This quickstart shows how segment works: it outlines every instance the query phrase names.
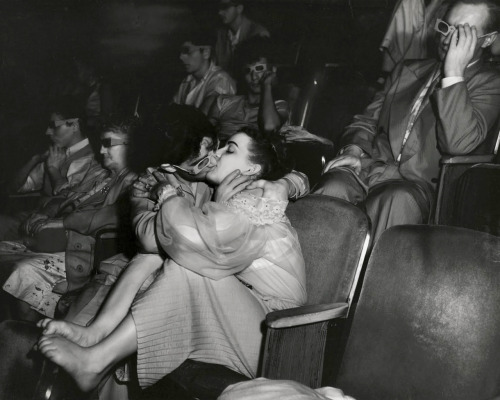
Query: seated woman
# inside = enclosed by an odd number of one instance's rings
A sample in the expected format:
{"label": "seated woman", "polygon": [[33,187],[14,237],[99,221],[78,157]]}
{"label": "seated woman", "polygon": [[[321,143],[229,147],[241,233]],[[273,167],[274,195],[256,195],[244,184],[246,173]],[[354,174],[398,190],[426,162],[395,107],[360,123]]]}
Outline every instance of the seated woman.
{"label": "seated woman", "polygon": [[213,104],[208,114],[210,120],[216,128],[219,139],[224,141],[244,127],[259,128],[265,132],[273,132],[280,129],[284,123],[288,121],[289,111],[287,102],[283,100],[274,101],[272,87],[275,80],[275,70],[271,65],[271,53],[269,45],[269,39],[261,38],[255,38],[241,44],[238,50],[236,59],[241,76],[237,89],[244,94],[240,95],[220,95]]}
{"label": "seated woman", "polygon": [[[261,324],[269,311],[303,305],[306,300],[304,263],[297,236],[284,213],[287,203],[263,198],[261,189],[243,191],[222,204],[208,202],[201,210],[193,206],[173,188],[167,188],[160,197],[161,208],[156,223],[156,240],[171,258],[165,261],[163,268],[147,291],[136,297],[129,313],[113,331],[93,333],[92,326],[86,328],[59,321],[43,320],[38,325],[46,329],[37,346],[43,354],[70,373],[82,390],[89,390],[96,386],[102,377],[121,359],[137,352],[137,371],[141,387],[149,386],[188,359],[220,364],[250,377],[256,376],[262,339]],[[274,180],[283,176],[287,171],[281,160],[281,144],[264,138],[258,131],[248,130],[233,135],[224,148],[217,151],[217,165],[207,173],[207,178],[217,185],[237,169],[242,174]]]}
{"label": "seated woman", "polygon": [[49,235],[60,230],[67,233],[66,252],[48,253],[37,253],[29,251],[24,244],[17,242],[1,242],[0,247],[24,254],[24,258],[16,263],[14,270],[3,286],[4,290],[25,303],[42,315],[53,317],[56,304],[62,293],[80,288],[90,277],[92,265],[92,252],[95,242],[94,235],[98,229],[119,227],[128,217],[128,190],[137,176],[127,168],[128,143],[134,128],[133,120],[111,124],[104,128],[101,138],[101,153],[103,157],[103,164],[109,171],[108,177],[94,186],[92,190],[74,200],[67,200],[61,207],[73,210],[63,217],[40,219],[31,227],[30,232],[35,236],[45,231]]}

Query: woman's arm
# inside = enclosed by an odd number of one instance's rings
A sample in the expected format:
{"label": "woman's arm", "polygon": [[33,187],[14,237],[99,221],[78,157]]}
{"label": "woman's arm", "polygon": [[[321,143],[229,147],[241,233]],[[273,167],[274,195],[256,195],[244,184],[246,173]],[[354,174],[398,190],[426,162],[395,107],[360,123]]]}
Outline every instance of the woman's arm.
{"label": "woman's arm", "polygon": [[261,257],[267,240],[267,235],[265,229],[251,223],[247,216],[229,210],[226,206],[211,202],[205,204],[202,210],[191,206],[185,198],[173,196],[164,201],[156,220],[156,231],[159,243],[169,256],[180,265],[204,276],[214,279],[220,279],[237,273],[245,269],[256,259]]}

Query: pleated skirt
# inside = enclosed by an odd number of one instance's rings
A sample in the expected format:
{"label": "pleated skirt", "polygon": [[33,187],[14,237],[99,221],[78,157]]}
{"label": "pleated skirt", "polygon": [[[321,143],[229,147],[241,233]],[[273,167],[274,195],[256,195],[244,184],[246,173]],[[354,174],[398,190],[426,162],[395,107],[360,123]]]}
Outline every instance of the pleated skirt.
{"label": "pleated skirt", "polygon": [[137,329],[137,372],[141,387],[150,386],[176,368],[187,359],[224,365],[233,370],[250,377],[255,377],[261,351],[263,335],[263,321],[268,310],[255,292],[244,285],[234,276],[215,281],[188,270],[169,260],[148,290],[137,297],[132,307],[132,315]]}

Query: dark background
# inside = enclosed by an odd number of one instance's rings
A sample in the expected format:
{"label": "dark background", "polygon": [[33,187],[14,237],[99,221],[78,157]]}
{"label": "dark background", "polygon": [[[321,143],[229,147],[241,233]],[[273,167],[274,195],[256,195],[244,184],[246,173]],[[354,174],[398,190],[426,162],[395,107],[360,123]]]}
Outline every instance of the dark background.
{"label": "dark background", "polygon": [[[71,58],[75,56],[96,67],[105,82],[109,82],[115,105],[123,111],[132,113],[137,96],[141,94],[141,103],[168,103],[184,74],[178,61],[178,49],[188,31],[193,27],[204,27],[215,32],[220,23],[217,11],[217,2],[206,0],[162,1],[13,0],[0,2],[0,122],[1,164],[0,183],[35,152],[44,149],[48,142],[44,134],[48,117],[48,102],[58,78],[68,70]],[[295,65],[295,81],[304,87],[314,79],[321,77],[320,87],[309,125],[311,132],[335,140],[354,112],[360,111],[369,99],[371,92],[369,86],[377,78],[381,60],[378,48],[395,1],[373,0],[319,0],[259,1],[248,1],[245,14],[269,28],[277,50],[277,58],[281,64]],[[327,75],[323,74],[323,65],[333,64]]]}

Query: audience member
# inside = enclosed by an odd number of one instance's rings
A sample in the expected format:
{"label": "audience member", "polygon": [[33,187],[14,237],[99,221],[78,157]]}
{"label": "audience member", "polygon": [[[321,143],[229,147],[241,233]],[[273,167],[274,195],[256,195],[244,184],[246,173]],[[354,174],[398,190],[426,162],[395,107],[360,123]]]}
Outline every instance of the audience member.
{"label": "audience member", "polygon": [[219,0],[219,14],[224,26],[217,31],[217,39],[215,49],[217,65],[221,66],[225,70],[233,74],[233,55],[238,46],[247,40],[253,37],[270,37],[269,33],[267,29],[261,25],[249,19],[244,13],[244,0]]}
{"label": "audience member", "polygon": [[490,131],[496,130],[500,104],[500,77],[497,71],[484,64],[482,58],[483,50],[495,40],[498,20],[498,8],[495,2],[487,0],[460,0],[452,5],[446,15],[445,20],[438,25],[439,39],[438,47],[439,59],[407,61],[398,65],[385,87],[361,115],[355,116],[353,123],[347,127],[342,137],[342,148],[338,156],[326,165],[323,176],[316,189],[317,193],[343,198],[357,204],[364,204],[371,219],[376,238],[387,228],[394,225],[412,223],[426,223],[429,214],[439,170],[439,160],[443,154],[457,155],[470,153],[483,142]]}
{"label": "audience member", "polygon": [[[209,202],[200,210],[173,188],[167,188],[159,198],[160,212],[157,216],[155,245],[159,244],[172,258],[166,261],[162,270],[148,290],[134,301],[131,311],[119,325],[105,332],[98,338],[88,334],[90,329],[58,321],[44,320],[40,325],[46,328],[38,344],[40,351],[71,374],[81,389],[88,390],[95,387],[111,366],[124,357],[137,352],[137,370],[140,386],[147,387],[177,367],[188,358],[224,365],[248,376],[255,376],[262,343],[261,323],[267,312],[302,305],[306,298],[304,265],[297,237],[284,213],[287,202],[263,198],[261,189],[243,191],[223,203]],[[243,174],[274,180],[281,178],[287,169],[280,158],[280,144],[265,137],[257,131],[246,130],[232,136],[225,147],[217,151],[217,164],[206,175],[214,184],[219,184],[230,174],[238,170]]]}
{"label": "audience member", "polygon": [[9,253],[22,253],[24,257],[17,262],[12,273],[2,288],[16,298],[26,303],[33,309],[45,316],[53,316],[56,304],[61,294],[80,288],[89,280],[91,274],[94,244],[94,235],[99,229],[117,227],[126,228],[123,223],[129,219],[128,190],[137,176],[127,168],[128,146],[135,125],[134,121],[112,123],[105,127],[101,136],[101,151],[104,167],[110,171],[109,176],[84,195],[66,205],[73,210],[63,217],[40,219],[30,227],[30,233],[35,236],[45,233],[50,241],[57,230],[63,232],[67,239],[65,252],[49,253],[36,253],[29,251],[23,243],[1,242],[0,246]]}
{"label": "audience member", "polygon": [[213,58],[213,48],[210,37],[202,32],[192,33],[188,40],[184,42],[180,50],[180,58],[188,74],[186,78],[181,83],[178,90],[173,99],[174,103],[184,105],[192,105],[198,108],[207,115],[212,103],[218,95],[225,94],[234,94],[236,90],[234,82],[227,72],[220,67],[215,65]]}
{"label": "audience member", "polygon": [[85,134],[84,123],[81,117],[82,113],[76,101],[72,98],[63,98],[53,108],[48,127],[45,133],[50,139],[52,143],[46,152],[34,155],[18,172],[11,183],[11,192],[19,194],[40,191],[42,196],[38,208],[33,215],[33,210],[20,212],[16,215],[0,215],[0,240],[15,240],[20,238],[19,229],[24,220],[22,233],[29,234],[30,226],[40,218],[44,218],[55,215],[59,210],[60,204],[69,199],[74,199],[86,193],[97,182],[102,179],[106,173],[95,159],[93,151]]}
{"label": "audience member", "polygon": [[281,100],[274,101],[272,87],[276,77],[275,69],[271,63],[271,53],[269,39],[256,38],[243,43],[238,49],[236,57],[240,79],[238,86],[243,94],[239,95],[220,95],[213,104],[208,115],[211,122],[215,125],[219,139],[223,142],[243,127],[259,128],[265,132],[271,133],[279,130],[289,117],[288,102]]}

